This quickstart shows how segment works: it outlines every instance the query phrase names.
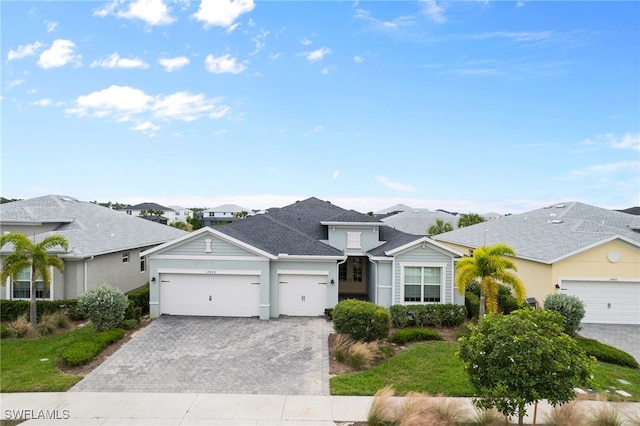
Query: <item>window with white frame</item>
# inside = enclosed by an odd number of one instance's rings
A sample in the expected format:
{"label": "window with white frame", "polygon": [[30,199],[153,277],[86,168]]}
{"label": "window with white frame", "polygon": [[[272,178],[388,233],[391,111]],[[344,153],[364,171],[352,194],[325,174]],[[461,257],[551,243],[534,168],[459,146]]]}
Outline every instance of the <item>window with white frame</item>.
{"label": "window with white frame", "polygon": [[[30,299],[31,293],[30,294],[31,276],[31,268],[24,268],[19,274],[16,280],[13,281],[12,290],[12,299]],[[36,299],[51,299],[51,291],[50,287],[45,290],[41,277],[37,277],[35,284]]]}
{"label": "window with white frame", "polygon": [[122,262],[125,263],[129,262],[129,254],[131,253],[127,252],[122,254]]}
{"label": "window with white frame", "polygon": [[146,261],[145,257],[140,257],[140,272],[145,272],[146,270]]}
{"label": "window with white frame", "polygon": [[404,303],[441,303],[441,298],[443,268],[438,266],[404,266]]}
{"label": "window with white frame", "polygon": [[347,249],[360,249],[361,247],[361,233],[359,232],[347,232]]}

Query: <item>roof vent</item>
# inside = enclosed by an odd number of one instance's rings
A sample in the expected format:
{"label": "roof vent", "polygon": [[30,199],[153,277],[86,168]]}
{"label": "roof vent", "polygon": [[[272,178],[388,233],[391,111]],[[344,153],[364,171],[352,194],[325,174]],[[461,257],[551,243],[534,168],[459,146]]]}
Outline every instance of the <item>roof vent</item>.
{"label": "roof vent", "polygon": [[559,219],[555,219],[557,220],[552,220],[547,223],[558,224],[563,223],[563,220]]}
{"label": "roof vent", "polygon": [[559,204],[554,207],[556,208],[564,208],[567,206],[563,204]]}

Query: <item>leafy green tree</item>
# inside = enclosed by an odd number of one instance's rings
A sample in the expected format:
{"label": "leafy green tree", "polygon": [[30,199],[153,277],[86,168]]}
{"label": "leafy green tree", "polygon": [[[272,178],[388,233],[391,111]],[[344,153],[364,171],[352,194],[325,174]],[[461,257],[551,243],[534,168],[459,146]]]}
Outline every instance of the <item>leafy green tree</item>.
{"label": "leafy green tree", "polygon": [[243,211],[233,213],[232,217],[242,219],[248,217],[249,213],[248,212],[243,210]]}
{"label": "leafy green tree", "polygon": [[169,226],[186,231],[192,231],[192,228],[191,224],[179,221],[172,222]]}
{"label": "leafy green tree", "polygon": [[545,399],[554,406],[569,402],[575,398],[574,388],[588,385],[596,361],[585,355],[573,338],[563,332],[563,317],[558,312],[528,308],[514,311],[508,315],[489,314],[478,322],[477,326],[471,326],[470,335],[461,338],[459,356],[465,363],[465,369],[479,396],[473,400],[476,406],[486,409],[493,408],[508,416],[517,415],[521,426],[526,412],[526,405]]}
{"label": "leafy green tree", "polygon": [[458,227],[461,228],[481,223],[486,221],[483,217],[476,213],[470,213],[466,214],[462,214],[459,220],[458,221]]}
{"label": "leafy green tree", "polygon": [[511,288],[518,303],[523,303],[525,295],[524,283],[511,271],[517,271],[516,264],[507,256],[515,256],[515,250],[504,243],[499,243],[492,246],[483,246],[474,250],[473,257],[464,257],[456,263],[456,275],[455,279],[458,290],[461,294],[465,294],[466,289],[469,284],[477,281],[480,285],[480,318],[484,315],[485,306],[491,312],[497,312],[498,308],[499,283]]}
{"label": "leafy green tree", "polygon": [[67,252],[69,244],[64,236],[55,234],[48,236],[38,243],[33,242],[23,234],[17,233],[8,233],[0,237],[0,248],[9,243],[13,245],[13,252],[5,257],[2,261],[2,270],[0,276],[1,284],[5,285],[7,278],[11,277],[16,282],[20,273],[27,268],[31,268],[30,297],[30,321],[33,327],[37,327],[36,283],[38,276],[42,279],[44,290],[48,289],[51,281],[50,266],[62,272],[64,271],[64,262],[58,257],[46,252],[59,246]]}
{"label": "leafy green tree", "polygon": [[191,225],[192,229],[192,230],[196,230],[202,228],[202,224],[200,220],[197,216],[193,216],[193,217],[188,216],[186,220],[187,220],[187,223]]}
{"label": "leafy green tree", "polygon": [[440,219],[436,219],[436,220],[435,224],[430,226],[428,229],[428,234],[432,236],[451,231],[453,230],[453,226],[448,222],[443,221],[445,220]]}

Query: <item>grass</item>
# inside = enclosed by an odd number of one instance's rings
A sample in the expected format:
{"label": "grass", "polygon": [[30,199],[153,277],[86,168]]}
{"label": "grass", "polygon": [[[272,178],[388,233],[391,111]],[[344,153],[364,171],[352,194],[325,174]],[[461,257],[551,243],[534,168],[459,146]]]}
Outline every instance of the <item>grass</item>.
{"label": "grass", "polygon": [[[434,341],[415,344],[384,363],[363,372],[330,378],[331,395],[374,395],[376,391],[390,385],[397,395],[405,395],[410,392],[437,394],[454,397],[473,396],[474,390],[463,368],[464,364],[455,354],[459,347],[459,343],[449,342]],[[633,397],[626,397],[616,394],[607,394],[608,399],[614,401],[640,401],[640,370],[606,363],[598,362],[593,375],[593,388],[600,392],[605,392],[612,387],[629,392]],[[621,384],[618,379],[626,380],[630,385]]]}
{"label": "grass", "polygon": [[331,395],[374,395],[376,391],[386,386],[393,386],[396,395],[405,395],[409,392],[416,392],[432,394],[441,394],[449,396],[469,396],[473,395],[474,390],[463,369],[463,362],[454,355],[458,348],[458,343],[439,341],[428,342],[416,344],[400,353],[386,362],[363,372],[349,375],[332,377],[330,381]]}
{"label": "grass", "polygon": [[83,377],[66,374],[58,369],[58,365],[61,352],[72,343],[84,340],[89,333],[93,333],[93,326],[88,326],[60,334],[34,339],[3,339],[1,344],[0,373],[2,379],[0,383],[0,392],[51,392],[66,391]]}

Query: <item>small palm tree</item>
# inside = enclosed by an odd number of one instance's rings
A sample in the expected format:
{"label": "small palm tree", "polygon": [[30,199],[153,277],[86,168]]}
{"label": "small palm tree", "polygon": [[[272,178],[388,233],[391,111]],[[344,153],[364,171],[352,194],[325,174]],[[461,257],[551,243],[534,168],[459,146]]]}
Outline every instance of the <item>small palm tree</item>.
{"label": "small palm tree", "polygon": [[466,257],[458,261],[456,265],[456,283],[459,293],[464,294],[468,285],[475,281],[480,281],[480,317],[484,316],[485,304],[489,312],[498,312],[498,292],[500,283],[512,288],[516,299],[520,303],[524,302],[525,292],[523,283],[512,271],[517,271],[516,264],[506,256],[515,256],[515,250],[503,242],[492,246],[483,246],[474,250],[473,257]]}
{"label": "small palm tree", "polygon": [[27,268],[31,268],[30,297],[30,321],[33,327],[37,327],[36,281],[39,276],[42,280],[45,291],[49,287],[51,280],[49,267],[54,267],[63,273],[64,268],[64,262],[56,256],[48,254],[47,251],[56,247],[61,247],[66,251],[69,245],[67,239],[61,235],[52,235],[45,238],[36,244],[23,234],[17,233],[10,233],[0,236],[0,248],[10,242],[13,246],[13,252],[7,256],[2,260],[2,270],[0,276],[1,283],[4,285],[9,277],[16,281],[20,273]]}
{"label": "small palm tree", "polygon": [[444,220],[440,219],[436,219],[436,220],[435,224],[430,226],[428,229],[428,234],[431,236],[451,231],[453,230],[453,227],[450,222],[445,222]]}

